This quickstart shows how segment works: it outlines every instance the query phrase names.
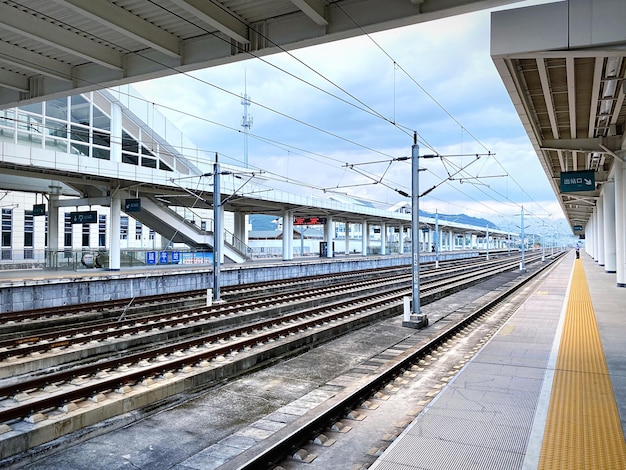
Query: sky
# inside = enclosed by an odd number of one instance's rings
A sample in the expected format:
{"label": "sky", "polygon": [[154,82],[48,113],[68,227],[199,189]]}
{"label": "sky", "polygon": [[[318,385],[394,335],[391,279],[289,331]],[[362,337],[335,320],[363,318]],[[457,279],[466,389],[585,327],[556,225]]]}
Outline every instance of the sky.
{"label": "sky", "polygon": [[[562,211],[490,57],[490,12],[482,11],[293,51],[134,84],[134,88],[180,128],[193,143],[211,155],[218,153],[221,162],[244,165],[246,141],[248,166],[264,173],[254,181],[262,186],[323,198],[335,193],[365,200],[381,208],[410,199],[397,192],[411,193],[411,162],[396,159],[411,156],[413,133],[417,132],[420,155],[440,155],[444,157],[420,159],[420,193],[436,187],[420,199],[420,209],[431,213],[464,214],[485,218],[500,226],[518,221],[522,206],[527,216],[549,222],[563,218]],[[252,103],[248,109],[252,121],[247,140],[242,126],[244,90]],[[513,7],[546,2],[524,2]]]}

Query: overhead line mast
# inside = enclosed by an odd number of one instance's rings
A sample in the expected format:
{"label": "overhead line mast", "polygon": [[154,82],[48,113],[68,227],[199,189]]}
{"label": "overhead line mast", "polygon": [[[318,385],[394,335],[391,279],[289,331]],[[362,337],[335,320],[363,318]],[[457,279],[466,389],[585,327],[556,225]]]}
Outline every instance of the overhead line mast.
{"label": "overhead line mast", "polygon": [[241,125],[244,129],[244,167],[248,168],[248,143],[249,131],[252,125],[253,118],[248,113],[248,107],[250,106],[251,102],[247,94],[247,78],[244,74],[244,94],[242,97],[241,103],[244,108],[244,112]]}

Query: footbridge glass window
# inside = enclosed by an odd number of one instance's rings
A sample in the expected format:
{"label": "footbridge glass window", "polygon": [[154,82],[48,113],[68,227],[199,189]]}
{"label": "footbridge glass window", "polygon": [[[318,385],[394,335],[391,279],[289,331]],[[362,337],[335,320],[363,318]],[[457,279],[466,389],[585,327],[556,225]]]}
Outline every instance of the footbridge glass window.
{"label": "footbridge glass window", "polygon": [[141,240],[142,238],[142,223],[138,221],[136,221],[135,224],[135,239],[137,240]]}
{"label": "footbridge glass window", "polygon": [[68,113],[68,97],[48,101],[44,103],[45,117],[44,121],[46,137],[45,142],[45,147],[54,150],[67,151]]}
{"label": "footbridge glass window", "polygon": [[12,109],[8,110],[4,110],[0,111],[0,139],[4,141],[13,141],[15,131],[16,127],[16,111]]}
{"label": "footbridge glass window", "polygon": [[12,243],[12,231],[13,213],[12,209],[6,209],[2,208],[2,240],[1,244],[2,246],[2,260],[8,260],[12,259],[12,249],[11,251]]}
{"label": "footbridge glass window", "polygon": [[18,109],[17,120],[18,140],[29,144],[41,146],[42,140],[44,134],[43,130],[42,103],[35,103],[37,104],[26,105]]}

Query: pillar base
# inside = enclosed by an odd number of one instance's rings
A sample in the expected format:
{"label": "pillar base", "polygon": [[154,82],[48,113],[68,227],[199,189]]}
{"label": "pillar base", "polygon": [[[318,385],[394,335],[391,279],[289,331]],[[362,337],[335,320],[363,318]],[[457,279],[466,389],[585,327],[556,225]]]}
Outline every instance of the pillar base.
{"label": "pillar base", "polygon": [[402,326],[415,329],[419,329],[427,327],[429,323],[427,315],[423,314],[418,315],[410,315],[409,320],[402,322]]}

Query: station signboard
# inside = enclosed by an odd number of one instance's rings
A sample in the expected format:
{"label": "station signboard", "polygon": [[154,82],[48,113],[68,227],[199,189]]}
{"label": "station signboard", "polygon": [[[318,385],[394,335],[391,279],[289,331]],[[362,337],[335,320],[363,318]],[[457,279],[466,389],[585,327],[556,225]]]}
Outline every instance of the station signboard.
{"label": "station signboard", "polygon": [[573,228],[574,231],[577,232],[578,232],[583,230],[583,226],[581,225],[574,225]]}
{"label": "station signboard", "polygon": [[293,220],[294,225],[325,225],[327,221],[327,217],[294,217],[294,222]]}
{"label": "station signboard", "polygon": [[34,216],[38,216],[45,215],[46,209],[46,205],[44,204],[36,204],[34,205],[33,206],[32,215]]}
{"label": "station signboard", "polygon": [[561,172],[560,179],[560,191],[563,193],[568,192],[595,191],[595,175],[594,171],[586,171]]}
{"label": "station signboard", "polygon": [[131,198],[129,199],[125,199],[124,210],[124,212],[128,213],[139,212],[141,211],[141,199],[139,198]]}
{"label": "station signboard", "polygon": [[81,212],[71,212],[70,215],[71,224],[86,224],[97,223],[98,215],[97,211],[83,211]]}

